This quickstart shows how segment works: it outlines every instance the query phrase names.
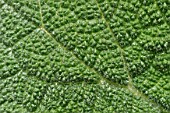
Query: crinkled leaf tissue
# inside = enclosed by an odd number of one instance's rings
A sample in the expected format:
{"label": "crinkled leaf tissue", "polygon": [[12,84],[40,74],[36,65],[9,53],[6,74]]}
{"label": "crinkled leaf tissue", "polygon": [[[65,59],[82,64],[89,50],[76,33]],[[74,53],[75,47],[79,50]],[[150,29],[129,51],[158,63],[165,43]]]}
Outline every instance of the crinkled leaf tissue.
{"label": "crinkled leaf tissue", "polygon": [[32,112],[37,113],[170,113],[170,0],[0,0],[0,113],[28,113]]}

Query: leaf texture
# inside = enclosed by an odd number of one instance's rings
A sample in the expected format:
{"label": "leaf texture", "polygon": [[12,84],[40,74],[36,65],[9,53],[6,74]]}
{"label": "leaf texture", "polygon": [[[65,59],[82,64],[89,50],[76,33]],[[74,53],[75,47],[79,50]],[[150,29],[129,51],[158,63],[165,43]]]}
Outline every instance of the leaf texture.
{"label": "leaf texture", "polygon": [[93,113],[166,113],[170,112],[170,0],[77,0],[0,0],[0,91],[0,112],[23,113],[31,112],[40,113]]}

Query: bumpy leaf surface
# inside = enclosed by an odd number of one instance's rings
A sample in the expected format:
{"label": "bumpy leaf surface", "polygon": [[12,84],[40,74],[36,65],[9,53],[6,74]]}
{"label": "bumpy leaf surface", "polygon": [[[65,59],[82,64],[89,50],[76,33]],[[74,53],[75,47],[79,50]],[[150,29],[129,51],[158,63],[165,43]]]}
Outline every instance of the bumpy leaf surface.
{"label": "bumpy leaf surface", "polygon": [[0,113],[27,113],[31,112],[44,113],[106,113],[170,113],[170,0],[0,0]]}

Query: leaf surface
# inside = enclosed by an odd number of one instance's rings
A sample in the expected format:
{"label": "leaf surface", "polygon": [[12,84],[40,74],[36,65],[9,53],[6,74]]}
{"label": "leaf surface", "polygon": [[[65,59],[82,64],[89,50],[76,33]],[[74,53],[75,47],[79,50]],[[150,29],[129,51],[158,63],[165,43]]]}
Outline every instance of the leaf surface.
{"label": "leaf surface", "polygon": [[0,112],[48,112],[60,112],[65,113],[85,112],[131,113],[166,113],[170,112],[170,4],[169,0],[151,0],[149,1],[137,0],[50,0],[1,0],[0,3],[0,88]]}

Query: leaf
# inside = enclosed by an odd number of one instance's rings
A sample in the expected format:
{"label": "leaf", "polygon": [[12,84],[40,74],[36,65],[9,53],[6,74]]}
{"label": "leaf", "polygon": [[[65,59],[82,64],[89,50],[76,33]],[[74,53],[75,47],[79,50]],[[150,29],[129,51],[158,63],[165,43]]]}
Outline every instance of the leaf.
{"label": "leaf", "polygon": [[170,91],[169,87],[170,81],[170,31],[170,13],[169,0],[152,0],[148,1],[136,0],[104,0],[29,0],[1,0],[0,3],[0,87],[0,112],[35,112],[39,113],[58,112],[66,113],[75,112],[85,112],[134,113],[165,113],[170,111]]}

